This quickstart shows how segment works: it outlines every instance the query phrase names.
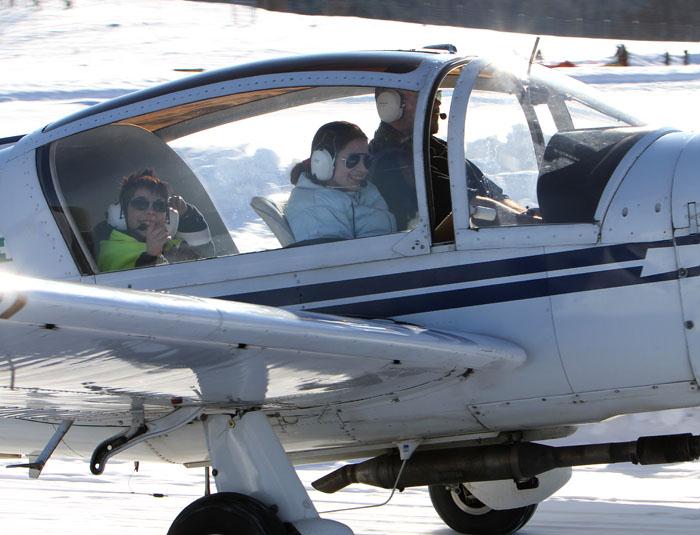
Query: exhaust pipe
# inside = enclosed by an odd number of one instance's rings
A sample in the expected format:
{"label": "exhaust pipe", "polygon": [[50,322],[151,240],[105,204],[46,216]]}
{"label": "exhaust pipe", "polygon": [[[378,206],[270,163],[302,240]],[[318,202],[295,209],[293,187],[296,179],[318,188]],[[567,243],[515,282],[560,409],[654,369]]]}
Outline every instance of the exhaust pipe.
{"label": "exhaust pipe", "polygon": [[[533,443],[455,448],[415,452],[405,466],[397,485],[399,489],[416,486],[511,479],[521,482],[529,481],[535,476],[555,468],[597,464],[608,464],[626,462],[645,465],[691,461],[700,457],[700,437],[687,434],[641,437],[638,441],[556,447]],[[392,453],[379,456],[360,463],[344,466],[311,483],[314,488],[325,493],[334,493],[353,483],[362,483],[388,489],[394,488],[402,462],[397,454]]]}

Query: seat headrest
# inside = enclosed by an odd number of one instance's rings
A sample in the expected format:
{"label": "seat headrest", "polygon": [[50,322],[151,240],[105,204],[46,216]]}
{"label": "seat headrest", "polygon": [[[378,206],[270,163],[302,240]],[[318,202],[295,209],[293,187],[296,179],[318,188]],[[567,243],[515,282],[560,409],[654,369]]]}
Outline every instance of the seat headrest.
{"label": "seat headrest", "polygon": [[256,196],[251,199],[250,204],[254,211],[260,216],[270,229],[283,247],[287,246],[295,242],[294,236],[291,230],[284,214],[284,204],[281,206],[266,197]]}

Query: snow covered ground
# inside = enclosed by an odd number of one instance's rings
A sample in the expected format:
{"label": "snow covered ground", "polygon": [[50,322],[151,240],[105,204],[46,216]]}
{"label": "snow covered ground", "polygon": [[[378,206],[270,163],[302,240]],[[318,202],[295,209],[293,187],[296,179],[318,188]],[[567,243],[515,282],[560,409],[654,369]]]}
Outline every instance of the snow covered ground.
{"label": "snow covered ground", "polygon": [[[245,7],[171,0],[74,0],[72,9],[66,9],[63,0],[42,0],[37,8],[32,0],[0,0],[0,137],[26,133],[64,115],[107,98],[187,75],[178,69],[212,69],[244,61],[283,55],[332,50],[411,48],[427,44],[452,42],[461,52],[529,56],[535,38],[525,35],[342,18],[309,18],[254,10]],[[86,461],[52,459],[38,482],[27,479],[24,471],[2,469],[0,476],[0,532],[25,534],[46,531],[56,534],[163,534],[181,508],[203,493],[203,471],[165,465],[143,464],[136,474],[129,463],[112,462],[102,477],[90,476]],[[522,534],[697,534],[700,523],[700,462],[665,467],[601,466],[575,469],[571,483],[542,505]],[[580,66],[565,72],[596,86],[649,122],[696,130],[700,124],[700,45],[684,43],[625,43],[635,66],[627,68],[602,67],[614,54],[617,41],[544,37],[540,44],[546,64],[568,59]],[[327,516],[349,524],[357,534],[450,534],[433,511],[425,489],[408,489],[383,508],[333,513]],[[585,426],[567,443],[601,442],[633,439],[641,435],[700,431],[700,413],[690,410],[628,416],[595,426]],[[387,492],[357,485],[331,497],[311,491],[319,511],[383,502]],[[693,65],[660,65],[662,54],[667,51],[677,60],[687,48]],[[301,468],[302,479],[308,483],[332,468],[329,464]]]}
{"label": "snow covered ground", "polygon": [[[47,532],[58,535],[79,535],[84,534],[115,535],[125,533],[144,535],[163,535],[180,510],[203,493],[203,470],[142,463],[138,473],[134,473],[130,464],[111,461],[104,475],[98,478],[87,474],[87,465],[79,461],[52,459],[39,481],[28,480],[24,473],[10,471],[0,479],[0,525],[4,534],[25,534]],[[525,535],[621,535],[697,534],[700,517],[698,508],[700,463],[692,463],[659,468],[617,467],[588,467],[575,470],[572,480],[557,494],[543,503],[525,528],[518,533]],[[443,524],[432,508],[426,490],[418,487],[397,494],[388,506],[323,515],[348,524],[358,535],[446,535],[453,532]],[[319,511],[380,503],[386,499],[388,491],[357,485],[330,497],[312,490],[311,496]],[[301,470],[302,480],[307,483],[328,471],[329,465],[318,465]]]}

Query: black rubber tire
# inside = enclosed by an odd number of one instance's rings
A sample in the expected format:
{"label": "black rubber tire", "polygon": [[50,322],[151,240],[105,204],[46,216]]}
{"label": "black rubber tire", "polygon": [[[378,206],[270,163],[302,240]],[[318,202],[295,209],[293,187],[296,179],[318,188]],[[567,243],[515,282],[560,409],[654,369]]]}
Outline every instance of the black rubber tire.
{"label": "black rubber tire", "polygon": [[[538,504],[531,505],[519,508],[503,510],[493,510],[479,501],[462,485],[455,491],[444,485],[430,485],[429,490],[430,498],[435,509],[442,520],[451,528],[459,533],[471,535],[508,535],[516,532],[528,522],[534,513]],[[468,512],[473,509],[473,514]],[[458,506],[457,501],[461,502]]]}
{"label": "black rubber tire", "polygon": [[169,529],[168,535],[287,535],[287,530],[272,508],[249,496],[230,492],[222,492],[205,496],[193,502],[180,512]]}

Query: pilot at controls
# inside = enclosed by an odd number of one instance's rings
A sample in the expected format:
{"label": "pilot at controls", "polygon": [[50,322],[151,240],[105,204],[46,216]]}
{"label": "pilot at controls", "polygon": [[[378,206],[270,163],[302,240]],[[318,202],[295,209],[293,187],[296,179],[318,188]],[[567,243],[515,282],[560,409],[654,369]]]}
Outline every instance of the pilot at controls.
{"label": "pilot at controls", "polygon": [[[413,126],[417,103],[418,94],[414,92],[382,88],[376,88],[375,93],[375,103],[381,122],[370,144],[370,150],[375,160],[371,178],[385,199],[396,218],[399,230],[405,230],[415,227],[418,211],[413,160]],[[429,144],[430,158],[430,173],[434,213],[436,224],[445,221],[451,228],[451,196],[448,165],[447,142],[435,136],[439,129],[439,120],[445,117],[440,114],[441,92],[438,91],[432,107]],[[520,213],[526,210],[512,202],[499,186],[485,176],[471,161],[465,159],[470,200],[481,199],[491,204],[495,201],[506,212]]]}
{"label": "pilot at controls", "polygon": [[104,272],[196,259],[214,255],[214,248],[207,222],[197,208],[187,203],[181,196],[171,195],[169,183],[159,179],[152,170],[147,169],[124,178],[121,184],[118,203],[110,206],[107,212],[107,221],[97,225],[95,229],[96,241],[99,245],[97,258],[98,268]]}
{"label": "pilot at controls", "polygon": [[310,158],[296,165],[291,171],[291,181],[295,186],[290,196],[286,209],[286,217],[297,242],[325,241],[366,237],[396,232],[396,220],[375,185],[365,181],[371,164],[367,137],[357,125],[347,122],[338,121],[325,124],[316,133],[312,141]]}

